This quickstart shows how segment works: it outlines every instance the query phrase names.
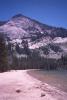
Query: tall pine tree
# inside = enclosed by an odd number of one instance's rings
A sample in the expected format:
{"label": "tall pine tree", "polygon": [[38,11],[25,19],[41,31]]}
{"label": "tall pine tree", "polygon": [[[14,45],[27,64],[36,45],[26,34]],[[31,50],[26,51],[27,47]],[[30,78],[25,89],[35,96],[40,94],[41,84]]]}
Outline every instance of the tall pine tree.
{"label": "tall pine tree", "polygon": [[0,72],[4,72],[4,71],[8,70],[8,62],[7,53],[7,49],[5,43],[4,34],[2,33],[0,33]]}

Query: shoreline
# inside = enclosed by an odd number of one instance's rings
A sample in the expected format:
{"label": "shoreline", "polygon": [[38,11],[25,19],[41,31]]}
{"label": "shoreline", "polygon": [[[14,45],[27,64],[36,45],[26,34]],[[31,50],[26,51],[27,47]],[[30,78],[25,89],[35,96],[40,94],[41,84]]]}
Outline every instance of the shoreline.
{"label": "shoreline", "polygon": [[30,70],[13,70],[9,72],[1,73],[0,76],[0,100],[66,100],[67,96],[67,93],[64,92],[59,90],[56,88],[50,85],[45,82],[42,82],[35,78],[31,75],[28,74],[28,71],[33,72],[31,71],[35,71],[37,70],[33,70],[29,69]]}
{"label": "shoreline", "polygon": [[67,71],[52,71],[38,70],[28,70],[27,72],[28,74],[36,79],[40,80],[39,81],[47,83],[47,84],[57,88],[58,89],[62,91],[67,93]]}

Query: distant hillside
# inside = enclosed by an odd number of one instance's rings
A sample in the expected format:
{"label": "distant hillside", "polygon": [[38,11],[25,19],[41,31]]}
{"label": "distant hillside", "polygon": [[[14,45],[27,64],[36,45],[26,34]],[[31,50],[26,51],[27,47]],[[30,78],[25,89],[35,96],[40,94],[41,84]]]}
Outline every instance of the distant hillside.
{"label": "distant hillside", "polygon": [[[11,19],[6,22],[0,22],[0,33],[4,34],[5,38],[5,41],[8,49],[9,63],[15,65],[14,67],[15,69],[15,66],[21,66],[21,68],[24,64],[25,68],[27,65],[27,67],[31,66],[31,67],[42,66],[40,67],[45,66],[45,65],[47,61],[45,60],[46,58],[49,59],[49,63],[52,62],[51,64],[56,62],[55,61],[53,62],[53,60],[55,59],[57,60],[62,58],[63,56],[67,55],[67,29],[55,27],[50,26],[39,22],[35,20],[25,16],[21,14],[16,14],[18,15],[13,16]],[[23,60],[19,61],[20,57]],[[56,65],[55,63],[55,68],[56,66]],[[52,59],[53,59],[52,61],[51,59]],[[59,62],[61,62],[60,60]],[[49,65],[51,66],[53,65]],[[29,66],[28,65],[29,63]],[[32,65],[33,64],[35,65]]]}

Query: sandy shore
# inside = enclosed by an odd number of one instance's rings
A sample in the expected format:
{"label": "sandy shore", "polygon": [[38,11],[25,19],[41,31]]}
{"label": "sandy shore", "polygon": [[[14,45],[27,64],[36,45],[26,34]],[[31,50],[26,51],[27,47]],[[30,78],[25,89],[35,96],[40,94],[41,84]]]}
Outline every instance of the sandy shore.
{"label": "sandy shore", "polygon": [[33,77],[27,73],[27,70],[18,70],[16,71],[12,71],[8,72],[0,73],[0,100],[67,100],[67,93],[66,93],[62,91],[58,90],[55,88],[49,85],[44,82],[42,82]]}

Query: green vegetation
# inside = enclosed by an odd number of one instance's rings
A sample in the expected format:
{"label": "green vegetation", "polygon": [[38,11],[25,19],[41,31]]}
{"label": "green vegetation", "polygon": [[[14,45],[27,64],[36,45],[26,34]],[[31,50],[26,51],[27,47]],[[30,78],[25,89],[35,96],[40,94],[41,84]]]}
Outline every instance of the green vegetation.
{"label": "green vegetation", "polygon": [[51,70],[61,70],[62,69],[67,70],[67,58],[65,61],[64,59],[66,58],[61,59],[63,58],[59,59],[52,59],[40,57],[38,53],[35,51],[33,52],[31,52],[30,55],[27,56],[27,58],[19,58],[19,59],[15,57],[14,58],[12,66],[13,66],[13,69],[38,69]]}
{"label": "green vegetation", "polygon": [[8,63],[7,50],[5,43],[4,36],[1,32],[0,35],[0,72],[2,72],[8,70]]}
{"label": "green vegetation", "polygon": [[[13,50],[11,49],[11,45],[14,46],[11,44],[9,42],[8,47],[8,49],[5,44],[4,35],[0,33],[0,72],[6,71],[10,69],[15,69],[15,70],[19,69],[17,70],[22,69],[37,69],[52,70],[56,70],[65,69],[66,71],[67,67],[67,56],[64,56],[62,55],[61,59],[52,59],[48,58],[49,51],[48,47],[43,47],[41,48],[46,56],[46,58],[40,56],[40,52],[39,54],[38,50],[30,50],[28,46],[28,42],[23,40],[22,43],[23,48],[20,48],[18,44],[16,44],[15,50]],[[17,54],[22,55],[26,55],[26,57],[18,57],[16,56]],[[55,50],[56,47],[52,46],[51,47]],[[56,51],[57,53],[57,50]]]}

